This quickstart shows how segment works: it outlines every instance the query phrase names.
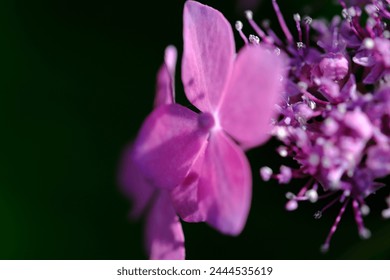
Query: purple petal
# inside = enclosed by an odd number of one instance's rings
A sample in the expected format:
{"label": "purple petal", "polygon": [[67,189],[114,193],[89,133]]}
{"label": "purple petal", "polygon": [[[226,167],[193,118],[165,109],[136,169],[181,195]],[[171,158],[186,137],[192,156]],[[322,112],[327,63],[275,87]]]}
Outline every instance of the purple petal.
{"label": "purple petal", "polygon": [[182,106],[174,104],[159,107],[150,114],[142,126],[134,147],[134,159],[145,177],[154,187],[170,189],[180,184],[185,178],[198,154],[201,149],[202,145],[206,142],[208,131],[198,127],[198,115],[194,112]]}
{"label": "purple petal", "polygon": [[220,114],[220,121],[223,128],[235,139],[247,148],[253,147],[259,145],[269,138],[271,117],[276,113],[275,106],[281,97],[282,85],[281,78],[283,74],[283,65],[281,59],[265,48],[258,46],[254,47],[248,46],[242,49],[239,53],[226,91],[221,101]]}
{"label": "purple petal", "polygon": [[354,111],[348,112],[344,115],[343,121],[345,122],[345,125],[354,130],[357,135],[366,141],[370,139],[374,131],[373,130],[373,126],[366,114],[364,113],[359,109],[355,109]]}
{"label": "purple petal", "polygon": [[356,80],[354,75],[352,74],[351,74],[348,80],[345,84],[340,91],[340,96],[341,96],[343,100],[347,100],[349,98],[355,99],[357,98],[356,89]]}
{"label": "purple petal", "polygon": [[206,6],[194,1],[186,1],[184,9],[184,26],[183,30],[184,36],[184,49],[182,67],[182,78],[186,94],[191,103],[202,111],[209,111],[215,108],[217,104],[231,70],[234,57],[235,47],[231,26],[220,12],[210,7]]}
{"label": "purple petal", "polygon": [[125,194],[129,197],[132,202],[132,209],[130,215],[132,219],[139,218],[143,214],[150,201],[153,194],[156,188],[151,187],[142,175],[138,167],[134,162],[133,157],[133,145],[129,145],[124,152],[121,164],[119,175],[119,184]]}
{"label": "purple petal", "polygon": [[375,38],[375,47],[378,52],[379,52],[381,60],[385,67],[390,67],[390,43],[389,39],[379,38]]}
{"label": "purple petal", "polygon": [[249,164],[244,154],[240,148],[221,132],[213,132],[210,137],[208,146],[205,152],[205,156],[201,175],[199,181],[199,208],[203,210],[207,215],[206,219],[209,224],[223,233],[227,234],[236,235],[242,231],[247,219],[251,201],[251,174]]}
{"label": "purple petal", "polygon": [[343,99],[340,96],[340,91],[339,84],[334,81],[329,79],[325,77],[324,77],[320,79],[319,92],[321,92],[323,96],[327,99],[332,102],[338,102]]}
{"label": "purple petal", "polygon": [[157,83],[156,94],[154,102],[154,108],[162,105],[174,103],[175,96],[174,87],[174,81],[175,71],[177,56],[177,49],[173,46],[168,46],[165,51],[164,63],[160,68],[157,77]]}
{"label": "purple petal", "polygon": [[378,145],[372,147],[368,149],[368,152],[367,165],[376,177],[384,177],[389,175],[390,173],[390,147],[386,145]]}
{"label": "purple petal", "polygon": [[368,50],[363,50],[359,52],[351,59],[357,64],[366,67],[370,67],[374,65],[375,65],[376,61],[375,58],[372,53]]}
{"label": "purple petal", "polygon": [[203,209],[199,207],[198,188],[199,181],[203,165],[204,167],[204,149],[199,153],[199,157],[195,161],[190,171],[182,183],[178,186],[173,189],[171,193],[171,198],[177,213],[180,217],[182,219],[187,222],[200,222],[205,221],[206,218]]}
{"label": "purple petal", "polygon": [[154,202],[147,219],[146,226],[146,247],[150,259],[163,259],[167,260],[180,259],[185,259],[184,236],[181,224],[178,217],[175,213],[170,200],[169,195],[166,191],[162,190]]}
{"label": "purple petal", "polygon": [[382,64],[378,63],[379,64],[375,64],[369,71],[368,74],[364,77],[363,82],[363,83],[368,84],[372,84],[378,81],[384,73],[384,67]]}

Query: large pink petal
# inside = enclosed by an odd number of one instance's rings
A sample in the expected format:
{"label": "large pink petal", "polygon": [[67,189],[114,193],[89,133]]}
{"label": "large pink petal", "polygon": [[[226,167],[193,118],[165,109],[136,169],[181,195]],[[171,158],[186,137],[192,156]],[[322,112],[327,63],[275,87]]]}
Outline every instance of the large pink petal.
{"label": "large pink petal", "polygon": [[251,202],[252,186],[252,178],[249,164],[244,154],[240,148],[222,132],[215,132],[210,135],[209,143],[205,152],[202,173],[199,180],[199,208],[206,213],[207,217],[206,219],[209,224],[223,233],[227,234],[236,235],[240,233],[245,225],[249,211]]}
{"label": "large pink petal", "polygon": [[248,148],[256,146],[264,142],[269,136],[270,124],[271,118],[275,112],[275,106],[281,96],[282,86],[281,78],[284,73],[282,59],[263,47],[259,46],[245,46],[239,53],[234,66],[233,72],[226,90],[221,100],[221,105],[219,113],[220,122],[223,129],[227,132],[244,147]]}
{"label": "large pink petal", "polygon": [[230,74],[234,57],[235,47],[231,26],[220,12],[212,8],[194,1],[186,1],[184,8],[184,25],[183,29],[184,37],[184,50],[182,64],[182,79],[187,97],[191,102],[195,106],[202,111],[208,111],[215,109],[226,82]]}
{"label": "large pink petal", "polygon": [[175,259],[185,259],[184,236],[180,221],[173,208],[167,191],[161,190],[151,208],[146,223],[146,247],[150,259],[166,259],[170,260]]}
{"label": "large pink petal", "polygon": [[168,46],[165,50],[164,62],[162,66],[161,66],[157,75],[157,79],[156,94],[154,102],[154,108],[165,104],[170,104],[174,103],[175,94],[174,85],[175,67],[176,69],[177,51],[174,46]]}
{"label": "large pink petal", "polygon": [[135,163],[133,157],[133,146],[131,143],[126,149],[123,154],[122,160],[120,166],[119,176],[118,180],[121,188],[125,195],[129,197],[132,202],[132,209],[130,215],[133,219],[138,218],[143,214],[146,208],[149,204],[155,190],[145,179],[138,167]]}
{"label": "large pink petal", "polygon": [[208,130],[198,127],[198,114],[182,106],[175,104],[160,106],[149,115],[144,123],[136,140],[134,148],[134,160],[145,177],[154,187],[161,188],[170,189],[176,186],[182,182],[189,171],[200,150],[205,143],[207,138]]}

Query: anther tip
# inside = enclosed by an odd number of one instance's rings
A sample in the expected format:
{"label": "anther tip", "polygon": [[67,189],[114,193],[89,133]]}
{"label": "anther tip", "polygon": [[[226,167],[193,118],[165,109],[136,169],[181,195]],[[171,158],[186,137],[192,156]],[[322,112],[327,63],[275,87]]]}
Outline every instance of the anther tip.
{"label": "anther tip", "polygon": [[247,10],[244,12],[246,17],[248,20],[252,20],[253,18],[253,12],[251,10]]}
{"label": "anther tip", "polygon": [[291,200],[287,202],[286,205],[286,210],[289,211],[293,211],[297,209],[298,207],[298,202],[295,200]]}
{"label": "anther tip", "polygon": [[272,169],[270,167],[266,166],[265,166],[260,169],[260,174],[263,180],[265,181],[269,181],[273,173]]}
{"label": "anther tip", "polygon": [[243,23],[240,21],[236,21],[235,26],[236,30],[241,31],[243,27]]}
{"label": "anther tip", "polygon": [[258,36],[251,34],[249,37],[249,39],[250,43],[255,44],[259,44],[260,42],[260,38]]}
{"label": "anther tip", "polygon": [[309,201],[313,203],[317,202],[318,198],[318,194],[315,190],[312,189],[308,190],[305,194],[305,195],[309,200]]}
{"label": "anther tip", "polygon": [[369,206],[365,205],[362,205],[360,209],[361,213],[363,216],[367,216],[370,212],[370,210]]}
{"label": "anther tip", "polygon": [[171,62],[175,63],[177,58],[177,50],[175,46],[173,45],[168,45],[165,50],[164,57],[165,55],[165,61]]}
{"label": "anther tip", "polygon": [[389,219],[390,217],[390,208],[386,208],[388,209],[384,209],[382,212],[382,217],[385,219]]}
{"label": "anther tip", "polygon": [[329,250],[329,244],[323,244],[320,249],[321,253],[327,253]]}
{"label": "anther tip", "polygon": [[360,230],[359,235],[362,239],[369,239],[371,236],[371,231],[369,229],[365,228],[364,228]]}
{"label": "anther tip", "polygon": [[365,38],[363,41],[363,45],[366,49],[370,49],[369,50],[374,48],[375,44],[374,40],[370,38]]}
{"label": "anther tip", "polygon": [[308,84],[302,81],[301,81],[297,83],[297,85],[300,89],[305,90],[307,90],[308,86]]}
{"label": "anther tip", "polygon": [[296,197],[295,194],[291,192],[287,192],[285,195],[286,198],[290,200],[293,199],[297,198]]}
{"label": "anther tip", "polygon": [[311,17],[307,16],[304,18],[304,21],[306,25],[310,25],[312,23],[313,19]]}

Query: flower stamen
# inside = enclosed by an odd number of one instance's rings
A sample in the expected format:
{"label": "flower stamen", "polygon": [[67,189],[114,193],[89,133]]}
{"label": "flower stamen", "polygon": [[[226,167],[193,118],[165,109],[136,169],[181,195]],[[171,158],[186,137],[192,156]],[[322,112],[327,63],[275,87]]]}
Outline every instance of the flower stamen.
{"label": "flower stamen", "polygon": [[288,42],[292,44],[293,42],[293,37],[287,26],[282,14],[276,0],[272,0],[273,7],[278,19],[280,25],[285,35]]}
{"label": "flower stamen", "polygon": [[238,32],[240,36],[244,42],[245,44],[249,44],[249,42],[247,38],[243,32],[242,30],[243,28],[243,23],[240,21],[236,21],[235,26],[235,28]]}
{"label": "flower stamen", "polygon": [[336,231],[339,224],[344,213],[349,200],[346,200],[341,208],[339,213],[336,218],[334,224],[333,224],[327,237],[324,244],[321,247],[321,251],[322,253],[326,253],[329,249],[330,243],[332,237]]}

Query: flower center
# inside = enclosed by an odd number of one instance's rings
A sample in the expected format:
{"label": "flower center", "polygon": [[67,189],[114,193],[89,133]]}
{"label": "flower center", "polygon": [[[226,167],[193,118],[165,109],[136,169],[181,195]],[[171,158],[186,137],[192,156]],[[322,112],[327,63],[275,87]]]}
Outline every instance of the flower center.
{"label": "flower center", "polygon": [[200,128],[207,130],[209,130],[215,126],[215,121],[213,115],[207,112],[203,112],[205,113],[200,113],[198,117],[198,124]]}

